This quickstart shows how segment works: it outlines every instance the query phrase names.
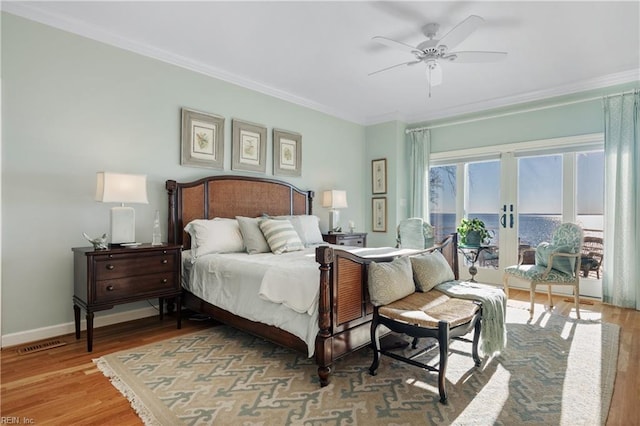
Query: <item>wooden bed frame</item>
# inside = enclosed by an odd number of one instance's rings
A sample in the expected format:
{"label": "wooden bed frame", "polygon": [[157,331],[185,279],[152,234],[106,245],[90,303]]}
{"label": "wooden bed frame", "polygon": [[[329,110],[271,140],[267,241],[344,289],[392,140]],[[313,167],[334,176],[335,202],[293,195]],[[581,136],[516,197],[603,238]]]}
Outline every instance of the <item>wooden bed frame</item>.
{"label": "wooden bed frame", "polygon": [[[166,187],[169,196],[168,243],[182,244],[184,250],[190,248],[190,237],[183,229],[193,219],[211,219],[215,217],[232,218],[236,216],[256,217],[266,214],[273,215],[312,214],[313,191],[303,191],[286,182],[270,179],[241,176],[219,175],[185,183],[167,180]],[[326,246],[316,248],[316,259],[320,268],[319,295],[319,330],[315,345],[315,355],[321,387],[328,385],[332,365],[334,361],[370,343],[370,325],[373,309],[369,299],[367,280],[367,265],[372,261],[345,251]],[[239,317],[209,303],[184,290],[183,305],[198,312],[206,313],[219,321],[249,333],[307,354],[307,345],[299,338],[279,328]],[[457,241],[453,233],[439,248],[448,260],[457,280],[458,274]],[[391,257],[375,258],[375,262],[392,261]]]}

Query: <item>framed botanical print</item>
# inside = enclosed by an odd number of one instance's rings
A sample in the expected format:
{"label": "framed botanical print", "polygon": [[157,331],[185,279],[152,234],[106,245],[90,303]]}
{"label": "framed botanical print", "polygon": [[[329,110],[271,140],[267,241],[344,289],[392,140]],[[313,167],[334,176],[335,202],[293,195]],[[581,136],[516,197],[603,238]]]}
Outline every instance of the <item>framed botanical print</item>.
{"label": "framed botanical print", "polygon": [[266,132],[266,127],[257,124],[234,119],[232,121],[232,170],[239,170],[265,173],[266,169],[266,147],[267,143]]}
{"label": "framed botanical print", "polygon": [[182,108],[181,113],[182,130],[181,133],[181,165],[190,166],[222,169],[224,165],[223,163],[224,149],[224,118],[216,115]]}
{"label": "framed botanical print", "polygon": [[387,192],[387,164],[386,159],[377,159],[372,161],[372,194],[383,194]]}
{"label": "framed botanical print", "polygon": [[289,176],[301,176],[301,162],[302,158],[301,149],[301,135],[296,133],[274,129],[273,132],[273,141],[274,175]]}
{"label": "framed botanical print", "polygon": [[387,210],[386,197],[373,197],[372,200],[372,232],[386,232],[387,228]]}

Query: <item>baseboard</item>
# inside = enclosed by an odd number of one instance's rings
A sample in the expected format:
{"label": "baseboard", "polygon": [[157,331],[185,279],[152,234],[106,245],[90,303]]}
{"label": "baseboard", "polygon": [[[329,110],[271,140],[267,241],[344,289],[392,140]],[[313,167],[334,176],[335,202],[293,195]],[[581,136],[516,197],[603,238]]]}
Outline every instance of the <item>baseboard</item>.
{"label": "baseboard", "polygon": [[[3,348],[28,343],[60,336],[76,332],[74,322],[70,322],[52,326],[3,335],[1,341]],[[106,326],[114,324],[143,318],[158,315],[158,311],[152,306],[119,313],[110,314],[102,316],[95,316],[94,321],[94,328]],[[86,320],[81,320],[81,330],[86,330]]]}

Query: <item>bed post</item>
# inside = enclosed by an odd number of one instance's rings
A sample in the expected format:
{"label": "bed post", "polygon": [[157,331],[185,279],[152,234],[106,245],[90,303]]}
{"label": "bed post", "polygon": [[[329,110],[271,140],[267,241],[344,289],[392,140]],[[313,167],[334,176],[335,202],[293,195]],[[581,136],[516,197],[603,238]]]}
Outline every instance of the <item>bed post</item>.
{"label": "bed post", "polygon": [[168,194],[169,211],[168,218],[168,229],[167,238],[169,244],[175,244],[176,240],[176,226],[175,222],[176,206],[176,196],[177,182],[174,180],[166,180],[166,187]]}
{"label": "bed post", "polygon": [[333,357],[333,349],[331,327],[330,285],[330,273],[331,265],[334,260],[334,253],[332,248],[328,246],[321,246],[316,249],[316,260],[320,265],[320,284],[318,305],[319,319],[319,332],[316,338],[315,349],[316,363],[318,366],[318,374],[321,386],[325,386],[329,384],[329,379]]}

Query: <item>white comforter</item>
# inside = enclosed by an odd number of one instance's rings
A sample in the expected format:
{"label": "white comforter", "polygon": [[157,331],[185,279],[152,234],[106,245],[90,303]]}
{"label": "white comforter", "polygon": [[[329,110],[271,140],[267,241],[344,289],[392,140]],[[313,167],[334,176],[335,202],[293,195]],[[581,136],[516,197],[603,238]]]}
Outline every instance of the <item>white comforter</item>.
{"label": "white comforter", "polygon": [[[319,266],[315,259],[315,246],[301,251],[276,255],[268,253],[250,255],[245,253],[213,254],[202,256],[194,261],[187,250],[183,254],[183,286],[195,295],[208,302],[241,317],[278,327],[302,339],[307,344],[309,357],[313,355],[315,338],[319,330],[318,321]],[[349,248],[342,246],[335,247],[346,250],[363,257],[374,258],[417,252],[414,250],[405,250],[389,248]]]}

